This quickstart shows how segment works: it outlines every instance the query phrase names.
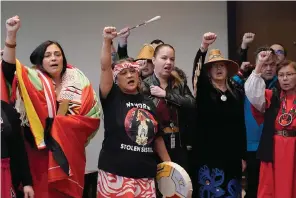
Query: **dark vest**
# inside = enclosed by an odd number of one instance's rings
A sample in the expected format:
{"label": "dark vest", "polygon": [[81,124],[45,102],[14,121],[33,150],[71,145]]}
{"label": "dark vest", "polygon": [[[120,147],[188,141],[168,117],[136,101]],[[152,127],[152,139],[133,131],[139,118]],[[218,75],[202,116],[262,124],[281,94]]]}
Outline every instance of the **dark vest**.
{"label": "dark vest", "polygon": [[264,125],[263,129],[262,134],[258,148],[257,154],[257,158],[264,162],[273,162],[274,146],[274,139],[273,137],[275,133],[275,122],[278,112],[279,111],[281,102],[280,101],[280,90],[273,88],[272,91],[272,95],[270,107],[267,109],[264,115]]}

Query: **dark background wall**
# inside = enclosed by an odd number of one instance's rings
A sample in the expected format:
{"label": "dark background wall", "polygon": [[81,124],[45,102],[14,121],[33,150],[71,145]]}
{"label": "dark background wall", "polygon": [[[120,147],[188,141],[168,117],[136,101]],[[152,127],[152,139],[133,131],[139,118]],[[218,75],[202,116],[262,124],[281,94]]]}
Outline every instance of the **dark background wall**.
{"label": "dark background wall", "polygon": [[288,59],[296,61],[296,14],[295,10],[296,6],[296,2],[282,2],[278,1],[274,2],[261,2],[242,1],[238,2],[228,2],[228,21],[229,51],[229,55],[232,59],[236,59],[236,49],[240,46],[243,34],[246,32],[252,32],[256,34],[254,42],[251,44],[247,59],[254,63],[254,51],[259,47],[263,45],[271,45],[275,43],[280,43],[288,50]]}

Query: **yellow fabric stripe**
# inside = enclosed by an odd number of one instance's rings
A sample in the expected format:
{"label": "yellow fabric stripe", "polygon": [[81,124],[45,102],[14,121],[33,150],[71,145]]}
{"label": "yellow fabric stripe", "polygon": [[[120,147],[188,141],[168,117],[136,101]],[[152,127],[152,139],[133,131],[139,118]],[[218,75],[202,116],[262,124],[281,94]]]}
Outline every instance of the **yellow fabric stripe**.
{"label": "yellow fabric stripe", "polygon": [[32,133],[35,138],[35,142],[36,142],[38,148],[42,147],[42,146],[44,142],[44,129],[42,124],[36,112],[32,102],[28,93],[24,82],[22,76],[22,67],[19,61],[17,59],[16,61],[16,72],[22,97],[23,97],[24,104],[25,106],[26,112],[30,125]]}

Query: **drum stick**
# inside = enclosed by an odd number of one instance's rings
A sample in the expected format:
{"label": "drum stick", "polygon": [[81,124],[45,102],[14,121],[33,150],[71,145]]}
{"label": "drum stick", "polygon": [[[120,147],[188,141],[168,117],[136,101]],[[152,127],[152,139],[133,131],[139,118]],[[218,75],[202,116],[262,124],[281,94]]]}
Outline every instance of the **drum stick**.
{"label": "drum stick", "polygon": [[[158,20],[162,17],[160,16],[156,16],[150,19],[151,20],[146,21],[143,23],[137,25],[130,28],[128,29],[130,30],[135,29],[141,26],[146,25],[151,22]],[[119,32],[117,35],[119,36],[120,35],[124,33],[125,32]]]}

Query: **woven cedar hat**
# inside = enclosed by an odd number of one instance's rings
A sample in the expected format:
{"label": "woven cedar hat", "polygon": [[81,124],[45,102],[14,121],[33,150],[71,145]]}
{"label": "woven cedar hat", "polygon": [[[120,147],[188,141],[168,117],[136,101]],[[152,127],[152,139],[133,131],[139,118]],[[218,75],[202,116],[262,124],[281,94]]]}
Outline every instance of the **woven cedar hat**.
{"label": "woven cedar hat", "polygon": [[154,54],[154,52],[155,50],[153,46],[149,44],[145,44],[140,51],[137,57],[137,60],[152,60],[152,58]]}
{"label": "woven cedar hat", "polygon": [[213,63],[220,62],[225,62],[227,68],[229,78],[230,77],[234,76],[238,72],[239,68],[239,65],[235,62],[231,60],[225,59],[222,55],[219,49],[212,49],[209,54],[208,61],[205,65],[207,67],[211,66]]}

